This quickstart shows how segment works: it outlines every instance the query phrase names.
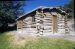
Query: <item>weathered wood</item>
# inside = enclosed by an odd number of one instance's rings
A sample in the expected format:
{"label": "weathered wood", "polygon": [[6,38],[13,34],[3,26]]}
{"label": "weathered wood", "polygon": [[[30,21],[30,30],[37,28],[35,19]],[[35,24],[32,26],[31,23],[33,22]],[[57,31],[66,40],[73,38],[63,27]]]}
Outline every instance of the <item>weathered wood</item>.
{"label": "weathered wood", "polygon": [[[67,16],[66,15],[64,16],[59,13],[56,12],[58,11],[54,12],[48,12],[50,11],[46,12],[42,9],[41,10],[41,11],[36,10],[36,14],[32,13],[31,15],[27,15],[26,18],[22,19],[17,21],[17,30],[22,29],[23,31],[23,32],[32,33],[42,33],[40,32],[45,33],[69,33],[68,27],[67,24]],[[44,12],[44,13],[43,14],[43,12]],[[24,30],[24,29],[25,29],[26,30]]]}

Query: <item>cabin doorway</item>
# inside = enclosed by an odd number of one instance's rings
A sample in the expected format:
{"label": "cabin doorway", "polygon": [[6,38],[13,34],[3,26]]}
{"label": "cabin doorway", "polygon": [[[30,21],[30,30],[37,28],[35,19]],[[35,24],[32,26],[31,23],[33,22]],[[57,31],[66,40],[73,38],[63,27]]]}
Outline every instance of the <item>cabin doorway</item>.
{"label": "cabin doorway", "polygon": [[55,15],[53,15],[52,19],[52,23],[53,27],[52,25],[53,30],[52,28],[53,33],[57,33],[57,16]]}

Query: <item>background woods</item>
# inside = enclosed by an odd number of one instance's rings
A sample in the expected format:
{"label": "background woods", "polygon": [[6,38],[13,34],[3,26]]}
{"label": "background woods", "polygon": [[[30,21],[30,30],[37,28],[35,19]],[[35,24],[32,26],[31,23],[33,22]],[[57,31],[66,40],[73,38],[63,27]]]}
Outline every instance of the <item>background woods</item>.
{"label": "background woods", "polygon": [[[21,7],[25,5],[25,1],[0,1],[0,32],[8,31],[9,30],[13,30],[15,28],[16,24],[15,22],[17,22],[15,20],[17,17],[18,16],[22,14],[23,14],[23,9]],[[12,27],[13,27],[13,28],[12,29]]]}
{"label": "background woods", "polygon": [[67,18],[71,18],[74,17],[75,19],[74,14],[74,0],[69,0],[71,1],[67,4],[65,4],[63,8],[64,8],[64,11],[65,9],[68,14],[69,12],[69,17]]}

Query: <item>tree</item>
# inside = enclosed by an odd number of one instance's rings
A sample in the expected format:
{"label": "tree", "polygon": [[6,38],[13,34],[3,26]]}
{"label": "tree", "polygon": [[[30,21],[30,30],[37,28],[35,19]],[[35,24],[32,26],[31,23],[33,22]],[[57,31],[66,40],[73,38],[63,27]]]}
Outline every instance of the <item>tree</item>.
{"label": "tree", "polygon": [[0,1],[0,31],[2,31],[7,30],[8,26],[8,24],[13,23],[14,23],[16,18],[18,17],[16,16],[23,14],[23,9],[20,8],[25,5],[25,1]]}
{"label": "tree", "polygon": [[73,10],[74,10],[74,0],[70,0],[70,2],[69,3],[64,5],[64,8],[69,8]]}
{"label": "tree", "polygon": [[74,0],[70,0],[70,2],[69,3],[64,5],[64,9],[65,9],[68,14],[69,12],[69,18],[70,18],[74,17],[75,19],[74,14]]}

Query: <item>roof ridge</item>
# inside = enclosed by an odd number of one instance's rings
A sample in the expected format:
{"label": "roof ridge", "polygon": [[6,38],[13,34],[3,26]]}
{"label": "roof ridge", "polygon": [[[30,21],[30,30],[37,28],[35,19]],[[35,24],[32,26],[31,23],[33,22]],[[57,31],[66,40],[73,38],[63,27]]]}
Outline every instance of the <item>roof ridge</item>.
{"label": "roof ridge", "polygon": [[51,7],[43,6],[39,6],[30,11],[18,17],[16,20],[27,14],[36,10],[40,8],[44,8],[42,9],[49,8],[51,9],[56,8],[61,8],[59,7]]}

